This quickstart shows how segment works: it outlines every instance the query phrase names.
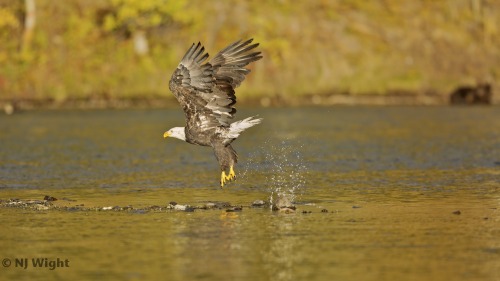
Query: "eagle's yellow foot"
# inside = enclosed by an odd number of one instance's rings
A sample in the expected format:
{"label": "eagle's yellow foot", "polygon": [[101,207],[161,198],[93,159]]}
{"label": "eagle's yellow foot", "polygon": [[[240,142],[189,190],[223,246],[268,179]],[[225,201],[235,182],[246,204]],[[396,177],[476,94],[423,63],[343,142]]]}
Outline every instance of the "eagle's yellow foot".
{"label": "eagle's yellow foot", "polygon": [[227,176],[224,170],[223,172],[222,170],[221,175],[221,179],[220,181],[221,187],[222,189],[227,182],[237,179],[236,178],[236,176],[232,165],[230,168],[229,174]]}
{"label": "eagle's yellow foot", "polygon": [[226,183],[228,176],[226,176],[225,171],[222,171],[221,176],[220,182],[221,188],[223,188],[225,183]]}
{"label": "eagle's yellow foot", "polygon": [[236,176],[234,171],[233,166],[230,166],[230,168],[229,175],[225,178],[230,181],[237,179],[236,178]]}

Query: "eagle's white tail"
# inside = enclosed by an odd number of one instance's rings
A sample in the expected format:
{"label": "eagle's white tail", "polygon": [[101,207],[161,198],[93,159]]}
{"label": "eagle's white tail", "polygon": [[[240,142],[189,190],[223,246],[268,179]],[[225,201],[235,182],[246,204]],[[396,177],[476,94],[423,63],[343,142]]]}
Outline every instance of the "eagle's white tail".
{"label": "eagle's white tail", "polygon": [[252,119],[255,117],[248,117],[248,118],[238,121],[235,122],[230,124],[229,131],[227,138],[233,139],[239,137],[240,133],[247,129],[260,123],[263,119],[262,118]]}

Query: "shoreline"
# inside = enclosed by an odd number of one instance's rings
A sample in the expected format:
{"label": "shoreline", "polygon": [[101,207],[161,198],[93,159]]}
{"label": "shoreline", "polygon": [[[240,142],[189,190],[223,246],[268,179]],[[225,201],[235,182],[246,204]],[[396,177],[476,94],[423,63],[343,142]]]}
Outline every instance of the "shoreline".
{"label": "shoreline", "polygon": [[[421,106],[441,106],[450,105],[449,96],[437,94],[388,94],[384,95],[368,94],[363,95],[333,94],[328,95],[320,94],[314,95],[305,95],[298,97],[289,97],[281,95],[249,98],[240,98],[238,105],[269,107],[322,106]],[[22,99],[12,100],[6,99],[0,100],[0,107],[7,114],[17,111],[25,111],[41,109],[114,109],[137,108],[161,108],[178,106],[177,101],[171,97],[155,97],[153,98],[125,98],[121,99],[99,98],[89,98],[69,99],[61,101],[50,99]],[[500,105],[500,100],[493,97],[491,105]]]}

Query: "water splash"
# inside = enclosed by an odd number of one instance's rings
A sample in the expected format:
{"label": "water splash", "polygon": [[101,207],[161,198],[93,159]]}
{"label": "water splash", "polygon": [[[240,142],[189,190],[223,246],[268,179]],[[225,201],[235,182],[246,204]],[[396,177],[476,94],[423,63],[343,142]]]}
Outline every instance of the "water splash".
{"label": "water splash", "polygon": [[272,206],[281,207],[291,207],[296,200],[298,196],[302,195],[306,187],[306,178],[307,168],[300,151],[302,151],[304,146],[293,141],[286,140],[274,144],[267,141],[256,151],[248,157],[247,166],[244,173],[245,174],[249,171],[249,167],[256,167],[264,177],[265,185],[270,193],[269,201]]}

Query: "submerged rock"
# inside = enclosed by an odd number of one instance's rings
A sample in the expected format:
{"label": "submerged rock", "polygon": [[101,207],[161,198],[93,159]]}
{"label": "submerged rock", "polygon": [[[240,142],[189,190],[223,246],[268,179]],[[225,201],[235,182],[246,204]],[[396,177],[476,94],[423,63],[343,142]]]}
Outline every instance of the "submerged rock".
{"label": "submerged rock", "polygon": [[281,208],[280,207],[279,212],[288,214],[293,213],[295,213],[295,206],[292,210],[292,208],[284,207],[285,208]]}
{"label": "submerged rock", "polygon": [[54,197],[47,195],[45,195],[43,200],[50,201],[57,201],[58,199]]}
{"label": "submerged rock", "polygon": [[49,207],[42,204],[37,204],[34,206],[36,209],[37,210],[48,210],[49,208]]}
{"label": "submerged rock", "polygon": [[[225,210],[225,213],[233,213],[243,211],[243,206],[236,206],[224,201],[205,201],[203,205],[192,206],[187,204],[182,204],[172,201],[166,206],[153,205],[139,208],[133,208],[132,205],[119,206],[115,205],[105,206],[94,206],[86,207],[85,204],[74,204],[75,200],[64,198],[57,204],[53,203],[57,198],[47,195],[42,200],[18,199],[17,198],[0,200],[0,207],[11,207],[23,209],[28,209],[36,211],[45,211],[49,210],[74,212],[75,211],[107,211],[137,213],[155,212],[168,210],[175,211],[193,212],[196,210]],[[288,213],[294,212],[296,208],[287,197],[279,197],[273,205],[273,210]],[[245,207],[258,207],[269,206],[269,202],[261,200],[255,200],[251,206],[245,205]]]}
{"label": "submerged rock", "polygon": [[212,209],[221,209],[231,207],[233,206],[228,202],[222,201],[202,201],[199,203],[205,203],[202,205],[200,205],[193,208],[200,209],[205,209],[203,210]]}
{"label": "submerged rock", "polygon": [[168,208],[171,209],[178,211],[186,211],[186,209],[191,208],[193,208],[188,205],[184,205],[178,204],[176,203],[175,205],[171,204],[169,204]]}
{"label": "submerged rock", "polygon": [[295,211],[296,209],[295,205],[293,204],[291,200],[290,195],[285,194],[281,194],[279,195],[278,195],[275,201],[272,206],[272,210],[275,211],[281,211],[283,208],[283,212],[287,212],[287,211],[291,210]]}
{"label": "submerged rock", "polygon": [[237,207],[233,207],[229,209],[226,209],[226,212],[237,212],[242,211],[243,208],[240,206],[235,206]]}
{"label": "submerged rock", "polygon": [[253,200],[252,207],[262,207],[266,205],[266,202],[262,200],[255,200],[254,202]]}
{"label": "submerged rock", "polygon": [[52,205],[49,201],[43,200],[23,200],[16,198],[15,198],[4,201],[2,199],[2,206],[9,207],[13,207],[30,209],[39,210],[46,210],[51,209]]}

